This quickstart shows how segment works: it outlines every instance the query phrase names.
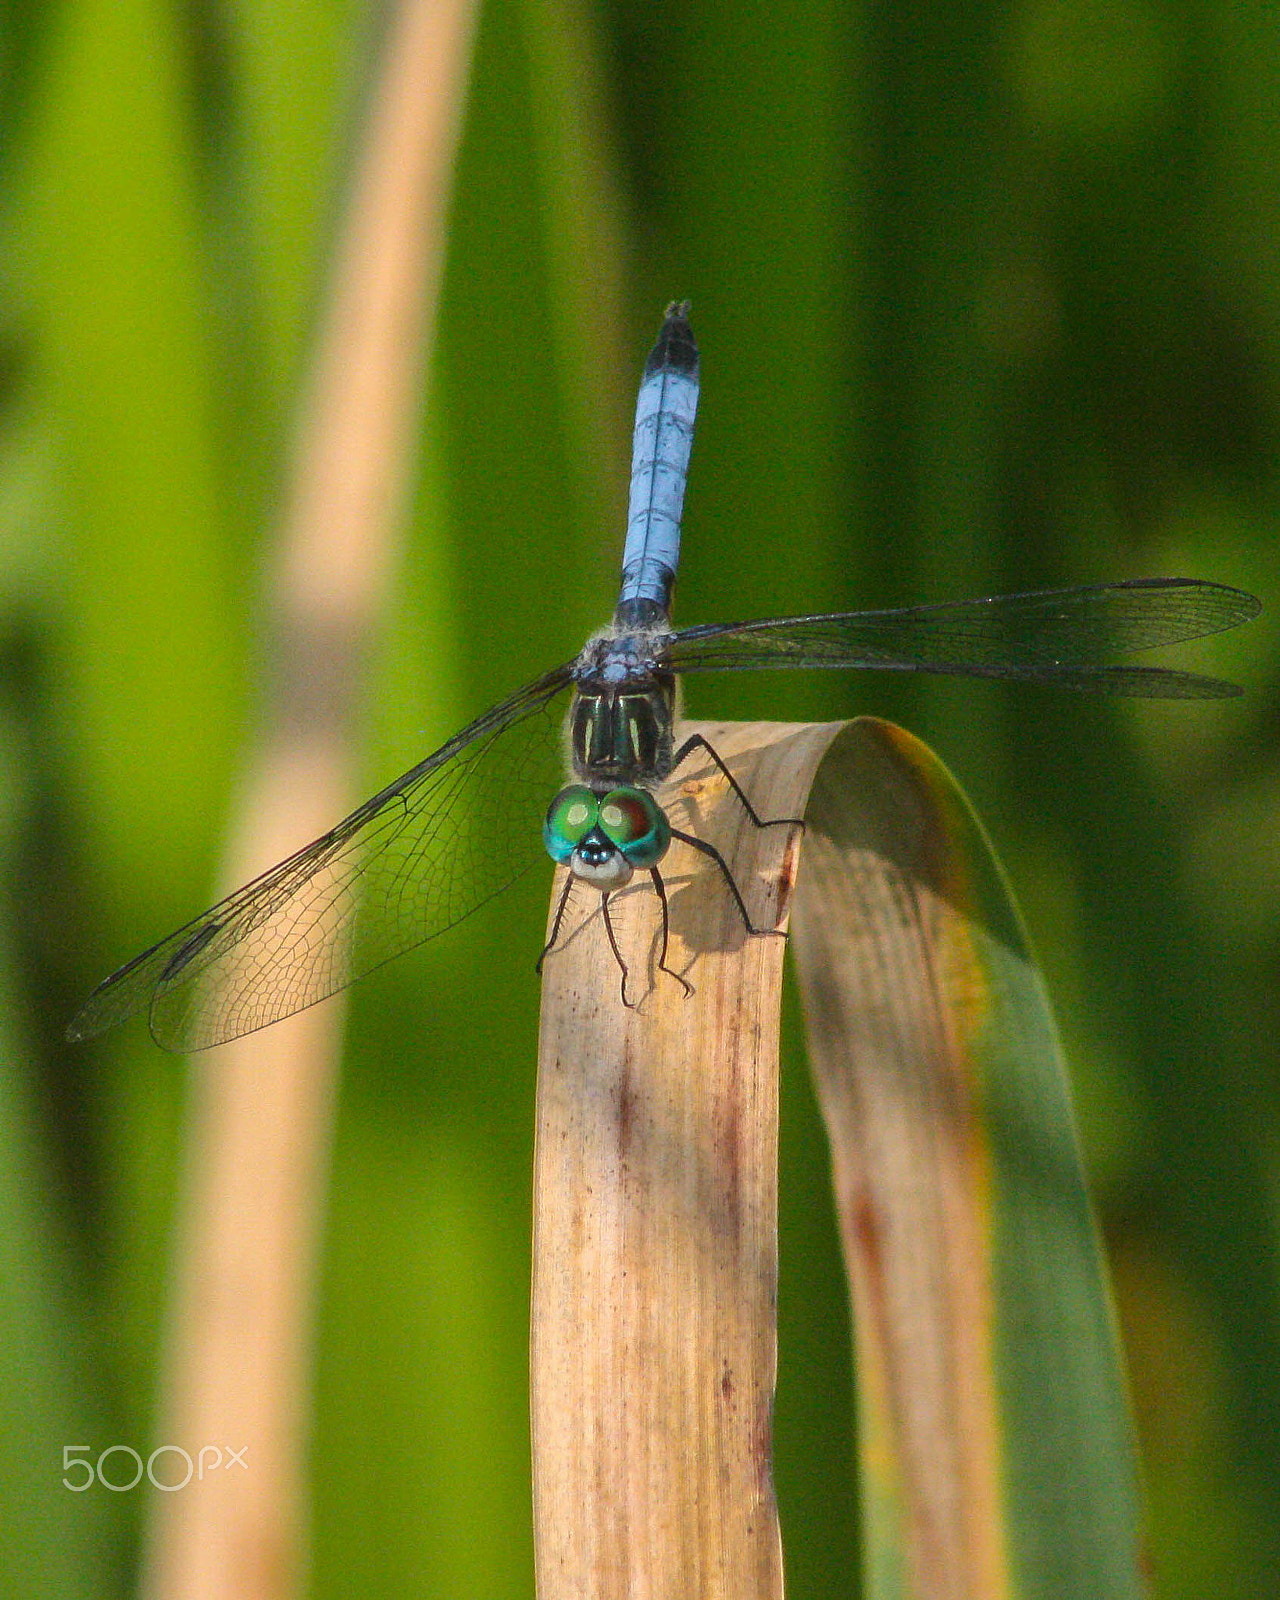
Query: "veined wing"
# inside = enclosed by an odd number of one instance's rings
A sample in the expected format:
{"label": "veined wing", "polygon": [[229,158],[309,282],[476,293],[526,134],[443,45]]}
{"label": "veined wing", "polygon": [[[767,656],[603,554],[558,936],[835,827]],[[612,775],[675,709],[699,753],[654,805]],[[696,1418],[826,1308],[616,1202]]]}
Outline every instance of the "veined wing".
{"label": "veined wing", "polygon": [[1013,679],[1119,696],[1192,699],[1231,696],[1241,692],[1235,684],[1173,669],[1111,664],[1114,657],[1177,643],[1232,628],[1259,614],[1260,602],[1250,594],[1221,584],[1188,579],[1150,579],[897,609],[697,626],[676,633],[663,654],[663,663],[678,672],[720,669],[849,668]]}
{"label": "veined wing", "polygon": [[152,1035],[166,1049],[203,1049],[266,1026],[329,996],[383,963],[451,928],[545,857],[538,824],[548,799],[561,781],[560,718],[553,702],[570,681],[570,666],[558,668],[493,708],[326,833],[131,961],[99,985],[66,1030],[70,1039],[88,1039],[148,1006]]}

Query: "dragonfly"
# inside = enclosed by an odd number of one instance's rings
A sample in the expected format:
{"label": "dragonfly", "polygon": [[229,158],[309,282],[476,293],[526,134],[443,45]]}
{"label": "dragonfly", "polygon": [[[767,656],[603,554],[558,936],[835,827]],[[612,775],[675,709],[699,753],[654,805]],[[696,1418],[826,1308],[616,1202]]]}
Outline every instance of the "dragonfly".
{"label": "dragonfly", "polygon": [[648,873],[663,914],[658,968],[691,988],[666,962],[667,900],[660,866],[673,837],[681,839],[715,864],[750,934],[777,933],[753,924],[740,890],[714,844],[674,827],[656,797],[661,785],[698,751],[720,769],[753,822],[762,827],[796,819],[761,819],[713,747],[700,734],[676,741],[676,686],[679,675],[698,672],[814,668],[937,674],[1023,682],[1102,695],[1175,700],[1211,700],[1241,693],[1234,684],[1182,670],[1113,660],[1234,628],[1260,612],[1256,597],[1224,584],[1194,579],[1143,579],[902,608],[704,624],[673,631],[670,617],[699,390],[699,358],[685,301],[671,304],[643,371],[636,412],[628,515],[619,596],[612,620],[577,654],[498,703],[324,834],[129,961],[94,990],[66,1030],[70,1040],[88,1040],[145,1009],[154,1041],[179,1052],[207,1048],[272,1024],[339,991],[378,966],[452,929],[549,855],[568,869],[541,961],[557,948],[574,886],[596,891],[621,973],[621,1003],[628,1004],[627,971],[608,916],[611,900],[637,873]]}

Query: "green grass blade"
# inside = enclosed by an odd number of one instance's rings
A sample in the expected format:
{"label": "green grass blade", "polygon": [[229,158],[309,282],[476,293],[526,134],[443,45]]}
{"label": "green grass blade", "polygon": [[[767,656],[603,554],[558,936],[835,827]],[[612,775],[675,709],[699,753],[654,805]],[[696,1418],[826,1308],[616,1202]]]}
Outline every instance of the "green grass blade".
{"label": "green grass blade", "polygon": [[815,1072],[831,1142],[843,1242],[853,1295],[868,1594],[877,1598],[963,1596],[1107,1600],[1143,1593],[1134,1456],[1108,1290],[1082,1169],[1069,1093],[1049,1005],[1003,874],[978,821],[948,773],[920,741],[887,723],[861,718],[836,741],[815,782],[793,922]]}

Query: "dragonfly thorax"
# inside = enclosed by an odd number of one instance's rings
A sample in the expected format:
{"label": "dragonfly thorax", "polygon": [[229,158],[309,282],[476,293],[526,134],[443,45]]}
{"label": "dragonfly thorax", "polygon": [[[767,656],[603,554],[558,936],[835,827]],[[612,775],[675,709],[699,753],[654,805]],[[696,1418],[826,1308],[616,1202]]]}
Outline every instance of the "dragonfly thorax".
{"label": "dragonfly thorax", "polygon": [[569,742],[573,773],[586,784],[599,788],[630,784],[651,789],[663,781],[671,770],[675,708],[675,677],[659,669],[658,650],[667,635],[637,633],[619,636],[607,634],[588,643],[574,669],[576,691],[569,717]]}
{"label": "dragonfly thorax", "polygon": [[668,774],[672,765],[674,686],[670,680],[622,689],[578,690],[570,714],[570,746],[574,775],[589,784],[657,786]]}

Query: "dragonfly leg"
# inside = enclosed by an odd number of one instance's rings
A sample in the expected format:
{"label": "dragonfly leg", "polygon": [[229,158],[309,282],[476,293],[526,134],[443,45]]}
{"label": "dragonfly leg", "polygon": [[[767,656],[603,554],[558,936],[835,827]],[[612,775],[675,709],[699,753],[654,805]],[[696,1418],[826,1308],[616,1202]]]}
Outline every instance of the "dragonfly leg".
{"label": "dragonfly leg", "polygon": [[653,867],[649,869],[661,906],[662,932],[661,950],[656,968],[675,978],[683,987],[687,998],[693,994],[693,988],[682,975],[666,964],[668,949],[669,925],[668,903],[664,882],[657,867]]}
{"label": "dragonfly leg", "polygon": [[621,973],[620,992],[623,1005],[629,1009],[635,1009],[627,999],[626,986],[628,971],[617,942],[609,912],[609,891],[601,891],[601,908],[604,925],[610,946]]}
{"label": "dragonfly leg", "polygon": [[536,962],[535,971],[540,974],[546,957],[553,951],[558,941],[560,929],[574,882],[572,873],[567,873],[565,885],[558,904],[552,926],[550,936]]}
{"label": "dragonfly leg", "polygon": [[737,884],[720,852],[712,845],[691,835],[672,828],[670,835],[714,860],[733,895],[745,927],[752,936],[773,936],[786,938],[786,931],[774,928],[758,928],[751,921],[747,908]]}
{"label": "dragonfly leg", "polygon": [[703,749],[722,773],[737,796],[752,822],[759,828],[778,825],[786,825],[803,829],[807,826],[802,818],[785,818],[763,819],[758,816],[747,795],[710,742],[702,734],[692,734],[680,747],[673,758],[672,769],[673,773],[693,750],[699,748]]}

